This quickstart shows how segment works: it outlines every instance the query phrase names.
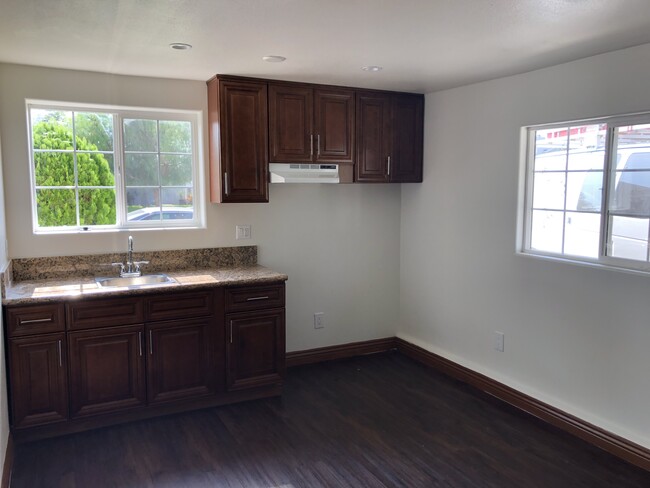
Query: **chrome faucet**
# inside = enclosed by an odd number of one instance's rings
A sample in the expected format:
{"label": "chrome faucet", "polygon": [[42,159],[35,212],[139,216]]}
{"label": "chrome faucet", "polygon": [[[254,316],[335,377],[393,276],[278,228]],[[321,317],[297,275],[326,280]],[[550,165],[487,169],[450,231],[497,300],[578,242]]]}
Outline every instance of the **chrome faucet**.
{"label": "chrome faucet", "polygon": [[141,270],[139,266],[149,264],[149,261],[133,261],[133,237],[129,235],[128,240],[127,258],[126,263],[112,263],[112,266],[120,267],[120,277],[138,277],[142,275]]}

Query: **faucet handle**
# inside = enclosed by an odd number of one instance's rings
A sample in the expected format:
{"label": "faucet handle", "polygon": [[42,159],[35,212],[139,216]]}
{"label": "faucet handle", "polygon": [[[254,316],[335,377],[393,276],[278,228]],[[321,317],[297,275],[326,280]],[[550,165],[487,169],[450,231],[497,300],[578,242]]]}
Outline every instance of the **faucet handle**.
{"label": "faucet handle", "polygon": [[139,271],[141,265],[147,265],[151,262],[146,260],[144,261],[137,261],[133,262],[133,264],[136,268],[136,271]]}
{"label": "faucet handle", "polygon": [[115,267],[119,267],[120,269],[120,273],[123,273],[125,269],[125,267],[124,263],[118,262],[114,263],[111,263],[110,266]]}

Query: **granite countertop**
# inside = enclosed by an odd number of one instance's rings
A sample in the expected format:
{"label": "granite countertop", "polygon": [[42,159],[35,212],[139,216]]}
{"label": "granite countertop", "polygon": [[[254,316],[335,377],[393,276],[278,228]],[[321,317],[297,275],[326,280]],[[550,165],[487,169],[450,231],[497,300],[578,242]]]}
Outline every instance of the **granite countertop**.
{"label": "granite countertop", "polygon": [[137,288],[120,287],[100,288],[92,277],[72,277],[65,279],[52,279],[30,280],[15,282],[6,287],[2,301],[4,305],[17,305],[43,303],[66,300],[72,300],[89,297],[103,297],[147,294],[162,291],[185,290],[220,286],[268,283],[286,281],[288,278],[286,274],[278,273],[259,265],[211,268],[169,272],[165,273],[174,279],[176,283],[153,285]]}

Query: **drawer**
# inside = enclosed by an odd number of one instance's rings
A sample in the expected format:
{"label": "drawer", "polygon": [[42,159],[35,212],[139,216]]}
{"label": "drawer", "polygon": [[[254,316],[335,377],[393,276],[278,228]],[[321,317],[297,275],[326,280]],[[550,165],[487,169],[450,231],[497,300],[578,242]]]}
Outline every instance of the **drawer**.
{"label": "drawer", "polygon": [[263,285],[227,288],[225,292],[225,304],[226,312],[236,312],[284,307],[285,303],[285,286],[283,282],[279,284]]}
{"label": "drawer", "polygon": [[9,307],[6,308],[6,317],[8,336],[11,337],[23,336],[46,333],[61,332],[65,330],[64,304],[53,304],[49,304]]}
{"label": "drawer", "polygon": [[145,316],[147,321],[153,321],[192,317],[209,316],[214,314],[214,290],[209,291],[170,293],[145,298]]}
{"label": "drawer", "polygon": [[123,298],[117,298],[93,300],[85,300],[67,304],[68,328],[71,330],[79,330],[107,326],[127,325],[141,323],[144,321],[143,304],[142,298],[138,297],[125,297]]}

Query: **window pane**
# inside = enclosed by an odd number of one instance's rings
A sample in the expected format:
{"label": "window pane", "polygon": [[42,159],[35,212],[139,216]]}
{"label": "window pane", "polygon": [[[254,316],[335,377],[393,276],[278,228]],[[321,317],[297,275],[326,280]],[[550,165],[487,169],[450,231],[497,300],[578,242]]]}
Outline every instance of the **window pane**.
{"label": "window pane", "polygon": [[598,258],[600,234],[600,214],[588,214],[572,212],[567,212],[565,219],[565,230],[564,253],[579,256],[594,258]]}
{"label": "window pane", "polygon": [[83,189],[79,191],[80,221],[80,225],[116,225],[116,193],[114,189]]}
{"label": "window pane", "polygon": [[640,124],[637,125],[617,127],[616,130],[617,148],[623,148],[632,147],[642,145],[650,145],[650,124]]}
{"label": "window pane", "polygon": [[591,151],[580,151],[569,153],[568,164],[568,171],[587,170],[603,170],[605,163],[605,152],[603,148],[599,150]]}
{"label": "window pane", "polygon": [[160,200],[159,188],[149,188],[127,187],[126,191],[127,195],[127,211],[129,215],[127,215],[127,220],[141,220],[137,216],[143,217],[142,211],[137,215],[130,213],[137,210],[147,209],[151,211],[149,207],[153,207],[153,210],[158,209]]}
{"label": "window pane", "polygon": [[590,172],[582,172],[568,173],[567,178],[567,198],[566,205],[568,210],[592,211],[600,213],[601,209],[603,181],[603,171],[592,171]]}
{"label": "window pane", "polygon": [[160,152],[168,152],[191,153],[192,151],[191,136],[191,123],[183,121],[159,121],[160,135]]}
{"label": "window pane", "polygon": [[533,200],[533,207],[544,209],[564,209],[565,178],[565,173],[535,173]]}
{"label": "window pane", "polygon": [[124,119],[124,145],[126,151],[135,151],[156,152],[158,149],[158,142],[157,123],[155,120],[135,119]]}
{"label": "window pane", "polygon": [[113,155],[100,153],[78,153],[77,154],[78,182],[78,186],[115,186],[114,170]]}
{"label": "window pane", "polygon": [[56,190],[58,189],[45,189],[36,191],[38,225],[42,227],[69,226],[76,226],[76,200],[75,191],[70,189]]}
{"label": "window pane", "polygon": [[535,210],[532,214],[531,248],[536,250],[560,253],[562,252],[562,241],[563,233],[564,213],[562,212]]}
{"label": "window pane", "polygon": [[159,186],[159,181],[158,154],[125,154],[125,180],[127,186]]}
{"label": "window pane", "polygon": [[36,186],[75,186],[74,167],[74,156],[72,152],[67,153],[53,152],[34,152],[35,176]]}
{"label": "window pane", "polygon": [[645,218],[636,218],[613,216],[610,220],[610,231],[609,254],[612,256],[628,259],[646,261],[648,248],[648,231],[649,219]]}
{"label": "window pane", "polygon": [[[77,140],[77,149],[81,150],[100,151],[113,151],[113,119],[112,115],[103,113],[75,113],[75,129]],[[80,147],[83,145],[87,147]]]}
{"label": "window pane", "polygon": [[619,213],[623,213],[631,215],[647,216],[650,215],[650,171],[617,171],[615,177],[615,189],[610,200],[610,210]]}
{"label": "window pane", "polygon": [[44,149],[67,150],[73,150],[72,112],[52,110],[35,109],[31,109],[30,112],[32,128],[32,139],[34,149]]}
{"label": "window pane", "polygon": [[535,156],[534,171],[563,171],[566,167],[567,155],[565,151],[560,152],[554,152],[544,153]]}
{"label": "window pane", "polygon": [[170,155],[160,154],[160,168],[161,184],[165,186],[192,186],[192,159],[191,155]]}
{"label": "window pane", "polygon": [[569,128],[569,150],[570,152],[595,150],[604,148],[606,139],[607,125],[605,124],[591,124],[589,125],[583,125],[573,126]]}
{"label": "window pane", "polygon": [[[535,131],[536,142],[535,143],[535,152],[536,156],[553,153],[560,153],[566,155],[568,139],[567,140],[568,127],[563,128],[541,129]],[[563,167],[553,169],[564,169],[564,165]],[[539,170],[536,165],[536,170]]]}

